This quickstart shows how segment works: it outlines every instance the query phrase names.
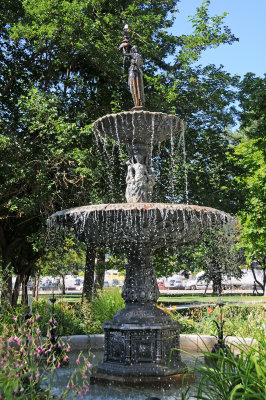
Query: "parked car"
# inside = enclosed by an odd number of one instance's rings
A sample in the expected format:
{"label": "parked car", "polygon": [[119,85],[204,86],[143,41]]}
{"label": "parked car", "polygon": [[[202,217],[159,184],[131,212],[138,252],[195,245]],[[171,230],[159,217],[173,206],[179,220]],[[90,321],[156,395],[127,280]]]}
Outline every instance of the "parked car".
{"label": "parked car", "polygon": [[157,283],[160,290],[161,287],[161,289],[165,288],[165,284],[164,281],[159,281],[161,280],[157,281]]}
{"label": "parked car", "polygon": [[207,289],[205,288],[211,289],[212,287],[212,282],[207,282],[206,280],[202,280],[196,277],[197,278],[187,281],[185,289],[188,290]]}
{"label": "parked car", "polygon": [[104,287],[110,287],[110,285],[108,281],[104,281]]}
{"label": "parked car", "polygon": [[122,287],[124,285],[117,279],[113,279],[112,282],[112,286]]}
{"label": "parked car", "polygon": [[186,289],[185,288],[184,283],[183,285],[182,281],[177,280],[173,279],[171,281],[170,279],[169,285],[169,289],[182,290]]}
{"label": "parked car", "polygon": [[41,284],[40,285],[40,289],[43,290],[49,290],[56,289],[58,288],[58,284],[54,282],[46,282]]}

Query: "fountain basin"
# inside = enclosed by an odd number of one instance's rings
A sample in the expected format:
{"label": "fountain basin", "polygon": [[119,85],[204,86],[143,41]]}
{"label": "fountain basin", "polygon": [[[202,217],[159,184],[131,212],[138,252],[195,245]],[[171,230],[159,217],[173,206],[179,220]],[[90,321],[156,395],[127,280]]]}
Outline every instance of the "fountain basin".
{"label": "fountain basin", "polygon": [[73,228],[79,240],[91,244],[106,246],[123,245],[135,243],[144,245],[147,244],[154,249],[158,247],[168,247],[186,244],[192,244],[197,242],[202,239],[204,232],[209,228],[225,224],[231,219],[230,215],[215,209],[207,207],[181,204],[149,203],[122,203],[120,204],[108,204],[92,205],[73,208],[57,212],[50,217],[48,221],[50,225],[58,225]]}
{"label": "fountain basin", "polygon": [[186,125],[181,119],[173,115],[159,112],[142,111],[128,111],[115,114],[109,114],[97,120],[93,125],[93,130],[101,136],[105,137],[106,135],[112,138],[118,142],[133,147],[135,143],[146,145],[164,141],[168,138],[172,137],[184,132]]}

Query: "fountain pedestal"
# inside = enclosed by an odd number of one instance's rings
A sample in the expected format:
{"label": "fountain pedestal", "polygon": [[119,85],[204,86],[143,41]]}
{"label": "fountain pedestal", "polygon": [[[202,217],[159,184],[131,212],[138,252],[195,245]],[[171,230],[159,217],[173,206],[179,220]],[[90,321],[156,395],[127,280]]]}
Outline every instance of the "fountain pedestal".
{"label": "fountain pedestal", "polygon": [[147,377],[156,379],[177,374],[185,371],[185,366],[181,360],[179,345],[179,324],[171,322],[170,316],[156,306],[159,293],[154,270],[152,263],[153,255],[152,249],[146,246],[134,244],[128,249],[128,263],[126,267],[126,277],[122,293],[126,306],[117,313],[112,320],[104,323],[105,340],[104,361],[99,365],[96,378],[100,379],[125,381],[140,377],[142,381]]}

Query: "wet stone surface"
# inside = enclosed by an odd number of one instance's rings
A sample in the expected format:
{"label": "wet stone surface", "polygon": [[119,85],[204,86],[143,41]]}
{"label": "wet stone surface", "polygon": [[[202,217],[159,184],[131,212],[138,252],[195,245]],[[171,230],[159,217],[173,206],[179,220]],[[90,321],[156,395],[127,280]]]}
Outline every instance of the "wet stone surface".
{"label": "wet stone surface", "polygon": [[122,143],[134,148],[135,145],[142,144],[147,144],[161,142],[172,136],[176,136],[186,129],[186,124],[179,118],[173,115],[158,112],[142,111],[127,111],[116,114],[109,114],[97,120],[93,126],[93,130],[98,134],[104,137],[109,136],[119,143]]}
{"label": "wet stone surface", "polygon": [[54,214],[49,218],[49,225],[54,226],[59,225],[68,227],[74,229],[76,235],[80,241],[101,245],[123,245],[135,243],[148,244],[153,248],[194,243],[198,241],[202,238],[204,233],[208,228],[225,224],[232,218],[229,215],[215,209],[207,207],[176,204],[152,203],[122,203],[120,204],[104,204],[79,207],[61,211]]}

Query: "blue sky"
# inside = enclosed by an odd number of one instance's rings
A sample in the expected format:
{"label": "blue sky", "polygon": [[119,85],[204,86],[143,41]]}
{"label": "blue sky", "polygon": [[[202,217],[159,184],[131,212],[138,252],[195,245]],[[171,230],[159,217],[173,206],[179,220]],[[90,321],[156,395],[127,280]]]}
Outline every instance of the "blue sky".
{"label": "blue sky", "polygon": [[[220,15],[224,12],[229,12],[224,23],[232,30],[230,31],[240,40],[231,45],[222,45],[215,49],[206,50],[197,64],[207,65],[208,64],[223,65],[225,70],[231,73],[243,76],[248,72],[252,72],[259,76],[263,76],[266,71],[266,0],[212,0],[209,9],[211,15]],[[188,16],[195,14],[197,8],[202,4],[202,0],[181,0],[178,4],[179,13],[176,14],[175,26],[170,30],[177,35],[192,33],[192,26]]]}

